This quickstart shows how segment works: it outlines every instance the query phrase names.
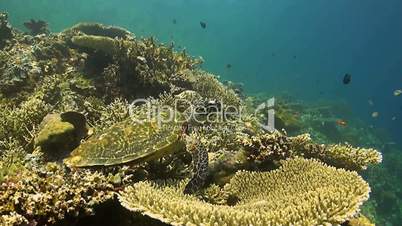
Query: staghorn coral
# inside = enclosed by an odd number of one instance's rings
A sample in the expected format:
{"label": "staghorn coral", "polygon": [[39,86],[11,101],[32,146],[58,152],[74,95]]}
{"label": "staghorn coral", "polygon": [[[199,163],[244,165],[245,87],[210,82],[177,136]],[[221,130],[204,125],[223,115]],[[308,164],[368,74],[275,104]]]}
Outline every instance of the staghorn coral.
{"label": "staghorn coral", "polygon": [[121,192],[119,199],[122,205],[128,209],[137,212],[173,225],[303,225],[320,225],[341,224],[354,216],[358,212],[362,203],[367,200],[370,189],[367,183],[356,173],[330,167],[315,160],[307,160],[300,158],[284,161],[282,166],[277,170],[265,173],[239,171],[223,189],[238,201],[234,206],[224,205],[215,205],[200,200],[193,196],[183,195],[184,184],[183,180],[178,185],[164,184],[159,184],[151,182],[139,182]]}
{"label": "staghorn coral", "polygon": [[301,156],[307,158],[314,158],[319,159],[327,164],[351,170],[365,170],[370,165],[378,164],[382,161],[382,157],[381,153],[373,149],[355,148],[348,144],[343,145],[339,144],[333,145],[316,144],[312,142],[309,135],[305,134],[294,137],[289,137],[278,131],[271,133],[266,133],[247,137],[243,137],[241,141],[243,145],[247,156],[250,161],[270,162],[272,161],[284,159],[288,157],[292,157]]}
{"label": "staghorn coral", "polygon": [[0,225],[18,225],[21,221],[35,225],[48,225],[65,218],[69,216],[76,217],[80,215],[93,214],[92,208],[97,205],[113,198],[113,185],[109,183],[108,178],[99,173],[93,173],[89,171],[79,171],[68,173],[63,166],[53,163],[49,163],[40,167],[26,166],[13,176],[5,178],[0,187],[0,203],[3,203],[0,207]]}

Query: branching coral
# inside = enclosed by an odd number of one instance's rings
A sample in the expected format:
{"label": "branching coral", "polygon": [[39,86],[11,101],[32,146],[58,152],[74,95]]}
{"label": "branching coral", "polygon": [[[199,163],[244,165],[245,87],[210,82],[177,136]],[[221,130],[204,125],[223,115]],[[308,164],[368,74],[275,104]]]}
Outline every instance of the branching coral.
{"label": "branching coral", "polygon": [[31,131],[37,128],[45,115],[47,115],[52,109],[51,103],[53,102],[53,99],[57,93],[57,85],[60,81],[55,77],[52,76],[47,78],[40,87],[36,90],[35,94],[31,96],[24,102],[18,107],[14,108],[6,108],[0,110],[0,140],[8,139],[6,138],[12,137],[24,143],[28,143],[33,139]]}
{"label": "branching coral", "polygon": [[369,165],[381,163],[382,157],[381,153],[373,149],[357,148],[347,144],[343,145],[322,145],[313,143],[308,134],[305,134],[294,137],[288,137],[284,134],[277,131],[276,132],[246,137],[241,140],[244,146],[248,158],[253,161],[271,161],[283,159],[289,157],[302,156],[306,158],[314,158],[319,159],[327,164],[352,170],[365,170]]}
{"label": "branching coral", "polygon": [[0,225],[16,225],[21,221],[35,225],[45,225],[50,224],[69,216],[77,216],[83,214],[91,214],[94,206],[107,200],[113,198],[113,187],[109,182],[107,178],[101,174],[87,171],[73,172],[69,173],[61,166],[54,163],[49,163],[44,166],[37,168],[33,167],[21,168],[19,172],[11,177],[6,177],[2,183],[0,189]]}
{"label": "branching coral", "polygon": [[343,145],[339,144],[334,145],[330,145],[306,144],[301,149],[302,155],[308,158],[317,158],[328,164],[335,166],[358,171],[367,169],[368,165],[373,165],[381,163],[382,159],[382,154],[375,149],[367,148],[362,148],[354,147],[348,144]]}
{"label": "branching coral", "polygon": [[187,75],[192,80],[193,88],[196,91],[203,97],[209,99],[216,99],[222,102],[225,106],[240,106],[240,99],[233,90],[226,87],[221,84],[214,75],[201,71],[187,71]]}
{"label": "branching coral", "polygon": [[341,224],[359,212],[360,205],[367,199],[370,189],[367,183],[356,173],[330,167],[314,160],[307,160],[300,158],[284,161],[280,168],[274,171],[265,173],[255,172],[239,172],[223,190],[240,200],[234,206],[210,204],[200,200],[193,196],[183,195],[182,192],[184,183],[182,182],[177,185],[164,185],[148,182],[140,182],[122,192],[119,198],[123,206],[133,211],[138,211],[148,216],[173,225],[320,225]]}

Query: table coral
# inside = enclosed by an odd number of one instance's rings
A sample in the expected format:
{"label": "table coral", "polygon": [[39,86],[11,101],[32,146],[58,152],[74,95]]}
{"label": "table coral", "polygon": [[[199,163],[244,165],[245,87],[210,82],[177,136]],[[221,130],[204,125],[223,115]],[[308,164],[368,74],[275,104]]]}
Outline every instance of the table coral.
{"label": "table coral", "polygon": [[177,185],[161,184],[150,182],[140,182],[126,189],[120,194],[119,198],[123,206],[133,211],[138,211],[148,216],[173,225],[321,225],[340,224],[351,218],[358,212],[361,205],[368,197],[370,189],[368,185],[357,173],[331,167],[314,160],[307,160],[300,158],[285,161],[279,169],[269,172],[238,172],[224,188],[225,191],[239,200],[234,206],[224,205],[215,205],[200,200],[193,196],[183,195],[183,181]]}

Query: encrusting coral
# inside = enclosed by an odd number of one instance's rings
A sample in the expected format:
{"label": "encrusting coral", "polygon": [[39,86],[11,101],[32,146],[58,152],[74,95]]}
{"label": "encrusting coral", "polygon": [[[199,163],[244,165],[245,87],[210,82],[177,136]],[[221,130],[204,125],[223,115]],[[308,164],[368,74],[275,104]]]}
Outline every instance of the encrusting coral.
{"label": "encrusting coral", "polygon": [[211,204],[200,200],[193,196],[183,195],[183,182],[175,185],[150,182],[140,182],[122,192],[119,198],[123,206],[133,211],[138,211],[148,216],[173,225],[321,225],[340,224],[351,218],[358,212],[361,205],[368,197],[370,189],[368,185],[357,173],[331,167],[314,160],[307,160],[300,158],[286,160],[279,169],[269,172],[238,172],[224,188],[225,192],[239,201],[232,206]]}

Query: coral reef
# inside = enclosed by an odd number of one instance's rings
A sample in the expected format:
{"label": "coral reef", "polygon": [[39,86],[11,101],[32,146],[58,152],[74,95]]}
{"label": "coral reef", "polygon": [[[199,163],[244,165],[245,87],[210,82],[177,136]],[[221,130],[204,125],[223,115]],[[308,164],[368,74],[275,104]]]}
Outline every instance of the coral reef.
{"label": "coral reef", "polygon": [[[0,16],[0,225],[48,225],[63,222],[74,226],[83,215],[95,214],[94,218],[100,219],[95,210],[111,211],[101,203],[113,203],[114,192],[135,183],[134,187],[129,187],[119,196],[125,207],[147,211],[147,216],[135,215],[134,223],[144,225],[148,222],[155,225],[154,217],[171,223],[192,222],[216,222],[220,224],[261,223],[257,220],[281,224],[286,222],[315,224],[352,222],[352,215],[357,214],[359,205],[367,199],[369,187],[356,173],[330,167],[324,164],[359,171],[381,161],[381,154],[373,149],[356,148],[349,145],[331,145],[330,133],[309,119],[319,116],[334,124],[334,117],[323,109],[306,110],[301,104],[292,104],[287,100],[281,101],[278,117],[282,120],[282,126],[292,130],[292,137],[283,132],[266,133],[259,125],[259,118],[253,114],[256,107],[255,99],[250,105],[238,86],[229,82],[224,86],[217,77],[199,68],[203,60],[189,56],[185,51],[176,52],[174,45],[162,45],[153,38],[138,38],[125,29],[101,24],[81,23],[60,33],[30,36],[15,30],[8,24],[6,13]],[[201,120],[188,122],[195,145],[187,147],[204,160],[201,165],[195,165],[196,172],[202,172],[202,181],[206,176],[206,159],[209,159],[208,178],[209,186],[195,195],[183,195],[186,180],[174,185],[163,186],[150,181],[171,179],[177,181],[189,176],[191,172],[191,154],[179,151],[169,156],[154,144],[163,144],[167,134],[175,140],[183,128],[165,128],[161,136],[150,139],[139,131],[129,137],[126,125],[131,120],[143,117],[143,105],[129,103],[138,98],[144,98],[154,105],[176,107],[185,117],[190,112],[190,103],[208,107],[212,114],[201,114]],[[87,143],[94,150],[101,150],[99,141],[110,131],[119,133],[106,136],[109,143],[124,141],[123,145],[131,145],[141,152],[151,147],[150,155],[156,154],[154,160],[139,159],[138,164],[127,166],[100,167],[93,169],[69,169],[58,160],[77,146],[80,151]],[[244,110],[239,118],[232,114],[224,120],[211,122],[205,119],[219,119],[218,110],[228,114],[233,107]],[[323,145],[313,142],[308,135],[300,132],[311,132]],[[103,153],[92,152],[83,157],[93,158]],[[327,126],[340,134],[347,129]],[[190,147],[202,147],[207,152],[198,152]],[[297,159],[281,161],[296,156],[315,160]],[[286,213],[293,218],[276,219]],[[43,28],[34,33],[49,33]],[[153,207],[147,202],[152,199],[156,203]],[[137,142],[141,136],[147,143]],[[158,202],[166,211],[159,211]],[[304,206],[294,206],[299,200]],[[270,171],[282,164],[281,169]],[[237,172],[245,169],[253,172]],[[175,209],[183,204],[185,208]],[[144,131],[152,127],[146,125]],[[386,197],[395,197],[394,193]]]}
{"label": "coral reef", "polygon": [[155,183],[151,182],[140,182],[122,192],[119,198],[123,206],[133,211],[138,211],[148,216],[173,225],[303,225],[313,225],[340,224],[351,218],[359,212],[359,208],[364,201],[368,199],[369,188],[362,178],[355,173],[329,167],[313,160],[306,160],[298,158],[283,162],[282,166],[277,170],[265,173],[255,172],[239,172],[224,188],[225,192],[239,201],[232,206],[210,204],[182,193],[184,183],[182,182],[177,185]]}

